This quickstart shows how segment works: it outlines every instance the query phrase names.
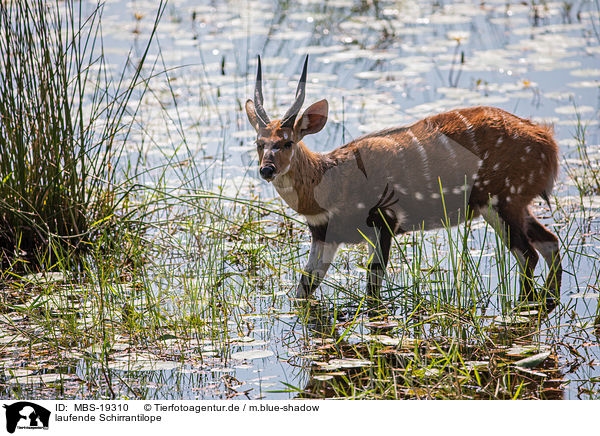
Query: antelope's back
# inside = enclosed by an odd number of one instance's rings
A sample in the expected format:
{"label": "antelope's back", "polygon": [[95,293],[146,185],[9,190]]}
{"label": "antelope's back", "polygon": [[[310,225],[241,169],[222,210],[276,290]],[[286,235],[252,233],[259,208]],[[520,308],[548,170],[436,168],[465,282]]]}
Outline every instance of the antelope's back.
{"label": "antelope's back", "polygon": [[414,125],[409,127],[378,132],[361,138],[329,154],[329,158],[335,163],[324,174],[320,184],[315,187],[314,196],[316,201],[329,215],[327,226],[327,240],[338,242],[360,242],[365,236],[374,237],[374,226],[382,225],[397,233],[423,228],[428,229],[440,227],[446,223],[452,226],[465,219],[466,206],[481,163],[479,158],[465,147],[443,134],[437,129],[425,129],[421,126]]}
{"label": "antelope's back", "polygon": [[550,187],[555,177],[557,165],[557,149],[550,132],[545,128],[495,108],[478,107],[448,112],[427,118],[410,126],[384,130],[363,136],[327,155],[334,164],[325,172],[321,181],[314,189],[314,199],[329,217],[326,227],[326,240],[340,242],[360,242],[365,237],[374,237],[374,228],[378,223],[388,227],[395,233],[457,224],[465,219],[468,204],[474,210],[486,204],[492,197],[524,206]]}
{"label": "antelope's back", "polygon": [[419,123],[432,125],[444,135],[462,145],[480,158],[482,162],[480,170],[474,183],[471,201],[476,204],[486,204],[490,196],[495,196],[507,205],[520,209],[526,207],[535,197],[550,193],[558,172],[558,147],[553,138],[551,128],[536,124],[529,120],[518,117],[499,108],[487,107],[473,107],[453,111],[429,117]]}

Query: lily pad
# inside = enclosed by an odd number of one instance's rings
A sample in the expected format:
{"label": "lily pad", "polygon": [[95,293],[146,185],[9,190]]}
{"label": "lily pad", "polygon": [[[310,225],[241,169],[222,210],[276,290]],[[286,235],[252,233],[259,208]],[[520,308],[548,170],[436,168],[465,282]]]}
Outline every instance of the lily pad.
{"label": "lily pad", "polygon": [[548,351],[548,350],[538,346],[534,345],[516,345],[506,350],[506,354],[510,356],[522,356],[538,352],[544,351],[544,352]]}
{"label": "lily pad", "polygon": [[266,358],[273,356],[275,354],[269,350],[248,350],[234,353],[230,356],[234,359],[245,360],[259,359]]}
{"label": "lily pad", "polygon": [[490,361],[465,361],[464,364],[466,370],[469,371],[477,370],[480,371],[485,370],[489,370],[490,365]]}
{"label": "lily pad", "polygon": [[313,377],[315,380],[322,381],[327,381],[333,379],[334,377],[333,375],[325,374],[321,375],[316,375]]}
{"label": "lily pad", "polygon": [[580,299],[578,298],[585,299],[599,299],[599,293],[593,292],[582,292],[578,293],[572,294],[570,296],[571,299]]}
{"label": "lily pad", "polygon": [[61,272],[41,272],[27,275],[23,277],[23,280],[30,282],[37,285],[46,285],[58,283],[61,283],[65,281],[65,275]]}
{"label": "lily pad", "polygon": [[12,380],[11,379],[11,383],[25,385],[32,385],[54,383],[60,382],[64,380],[73,378],[72,375],[56,373],[49,373],[47,374],[29,375],[18,377]]}
{"label": "lily pad", "polygon": [[30,339],[24,336],[17,334],[18,335],[11,334],[7,334],[9,335],[0,336],[0,345],[5,344],[15,344],[24,342],[28,342],[31,340]]}
{"label": "lily pad", "polygon": [[231,344],[234,345],[246,347],[250,347],[263,346],[268,345],[268,341],[258,340],[252,340],[254,341],[249,341],[239,342],[235,341]]}
{"label": "lily pad", "polygon": [[327,370],[346,369],[366,367],[372,365],[371,361],[363,359],[355,359],[349,358],[347,359],[333,359],[325,363],[317,362],[317,364],[321,370]]}
{"label": "lily pad", "polygon": [[538,366],[544,362],[550,355],[550,351],[534,354],[533,356],[522,359],[514,363],[516,367],[517,366],[523,368],[534,368]]}
{"label": "lily pad", "polygon": [[109,369],[123,371],[164,371],[173,370],[179,367],[180,363],[172,361],[154,360],[138,360],[134,361],[130,360],[115,360],[108,363]]}
{"label": "lily pad", "polygon": [[23,377],[34,376],[37,371],[29,369],[20,368],[18,369],[5,369],[4,372],[5,377],[11,377],[18,378]]}
{"label": "lily pad", "polygon": [[584,106],[586,105],[579,106],[569,105],[566,105],[555,108],[555,112],[561,114],[580,114],[592,112],[594,111],[594,108],[590,106]]}
{"label": "lily pad", "polygon": [[505,316],[501,315],[499,315],[494,318],[495,322],[502,325],[512,326],[526,324],[529,322],[529,319],[525,317],[516,315],[509,315]]}

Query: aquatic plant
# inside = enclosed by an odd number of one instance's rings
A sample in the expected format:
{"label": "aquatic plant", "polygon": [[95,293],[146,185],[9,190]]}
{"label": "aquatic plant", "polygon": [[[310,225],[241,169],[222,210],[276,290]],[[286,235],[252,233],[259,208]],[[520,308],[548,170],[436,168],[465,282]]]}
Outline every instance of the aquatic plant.
{"label": "aquatic plant", "polygon": [[51,265],[55,250],[74,251],[93,239],[93,233],[110,219],[119,200],[114,191],[115,173],[124,142],[128,137],[137,107],[129,104],[133,94],[144,90],[141,72],[158,22],[164,9],[163,3],[159,5],[154,27],[139,58],[130,57],[120,76],[113,78],[105,60],[100,22],[103,7],[99,2],[88,12],[88,3],[75,0],[50,2],[17,0],[12,2],[2,2],[0,9],[0,147],[0,255],[4,267],[19,258]]}

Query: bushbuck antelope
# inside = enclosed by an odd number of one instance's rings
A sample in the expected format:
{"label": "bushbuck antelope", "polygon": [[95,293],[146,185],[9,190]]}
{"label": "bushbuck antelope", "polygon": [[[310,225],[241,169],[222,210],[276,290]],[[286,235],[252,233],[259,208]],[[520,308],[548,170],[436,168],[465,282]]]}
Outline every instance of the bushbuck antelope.
{"label": "bushbuck antelope", "polygon": [[548,200],[558,169],[558,150],[549,128],[543,127],[494,107],[476,107],[460,109],[428,117],[409,126],[386,129],[360,137],[328,153],[313,153],[302,142],[303,136],[320,132],[328,119],[328,101],[322,100],[310,105],[297,120],[305,96],[308,56],[305,61],[293,104],[281,119],[271,121],[263,106],[261,62],[259,55],[254,97],[245,104],[248,119],[257,132],[257,146],[261,177],[272,183],[279,194],[291,208],[305,217],[312,235],[312,243],[307,263],[296,292],[298,298],[308,298],[323,279],[340,243],[357,243],[368,239],[370,252],[367,273],[369,299],[377,297],[384,276],[393,235],[417,228],[429,229],[446,225],[449,217],[457,218],[453,225],[471,216],[481,215],[495,230],[517,260],[521,278],[520,300],[537,301],[538,294],[533,285],[533,275],[540,251],[549,268],[543,296],[545,304],[552,305],[559,294],[562,270],[557,237],[543,226],[530,212],[529,205],[537,195]]}

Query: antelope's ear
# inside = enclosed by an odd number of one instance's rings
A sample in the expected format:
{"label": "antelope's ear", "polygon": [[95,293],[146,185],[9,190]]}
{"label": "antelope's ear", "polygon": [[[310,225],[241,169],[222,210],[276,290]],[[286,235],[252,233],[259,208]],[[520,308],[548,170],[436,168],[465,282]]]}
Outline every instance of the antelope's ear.
{"label": "antelope's ear", "polygon": [[301,117],[295,122],[294,131],[297,141],[301,140],[304,136],[319,132],[326,124],[328,117],[328,102],[324,99],[313,104],[305,110]]}
{"label": "antelope's ear", "polygon": [[248,119],[250,123],[255,129],[258,133],[258,121],[253,101],[249,98],[246,102],[245,107]]}

